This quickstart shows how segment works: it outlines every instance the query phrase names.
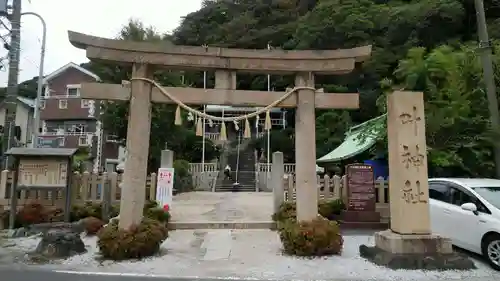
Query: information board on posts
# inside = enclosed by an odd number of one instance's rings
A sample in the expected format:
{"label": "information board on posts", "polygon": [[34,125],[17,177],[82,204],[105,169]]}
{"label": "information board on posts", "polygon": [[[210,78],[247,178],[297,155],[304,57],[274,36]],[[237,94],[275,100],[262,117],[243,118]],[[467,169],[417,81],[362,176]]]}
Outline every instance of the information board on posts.
{"label": "information board on posts", "polygon": [[376,209],[376,194],[374,176],[373,168],[371,165],[363,164],[351,164],[346,166],[346,179],[348,196],[347,209],[350,211],[367,211],[374,212]]}

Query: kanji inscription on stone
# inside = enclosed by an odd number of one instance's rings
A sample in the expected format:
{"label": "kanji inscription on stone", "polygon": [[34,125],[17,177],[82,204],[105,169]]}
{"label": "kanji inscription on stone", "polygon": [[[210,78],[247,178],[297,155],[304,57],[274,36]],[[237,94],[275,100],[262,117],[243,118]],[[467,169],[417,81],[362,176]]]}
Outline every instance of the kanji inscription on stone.
{"label": "kanji inscription on stone", "polygon": [[403,191],[402,199],[407,203],[409,204],[426,203],[428,202],[427,197],[425,193],[422,189],[421,186],[421,182],[418,180],[414,182],[410,181],[411,180],[406,180],[402,191]]}
{"label": "kanji inscription on stone", "polygon": [[417,145],[411,146],[407,145],[403,145],[403,153],[401,154],[402,158],[402,162],[406,169],[409,169],[410,167],[414,167],[418,170],[423,164],[423,161],[425,161],[425,156],[420,150],[420,148],[418,144]]}
{"label": "kanji inscription on stone", "polygon": [[411,113],[404,112],[399,115],[400,121],[401,119],[402,124],[412,124],[414,128],[414,135],[417,136],[418,136],[418,122],[422,120],[422,119],[417,113],[417,107],[413,105],[413,109]]}

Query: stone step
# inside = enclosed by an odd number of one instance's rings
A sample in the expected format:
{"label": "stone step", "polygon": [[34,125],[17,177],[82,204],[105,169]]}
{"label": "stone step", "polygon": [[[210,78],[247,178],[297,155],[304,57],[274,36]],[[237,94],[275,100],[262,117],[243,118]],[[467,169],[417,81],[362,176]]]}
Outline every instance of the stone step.
{"label": "stone step", "polygon": [[233,189],[233,187],[229,187],[219,186],[220,187],[216,187],[215,190],[217,192],[255,192],[255,186],[252,186],[240,187],[237,189]]}
{"label": "stone step", "polygon": [[241,185],[236,189],[232,187],[234,186],[224,185],[218,185],[215,187],[215,191],[226,191],[230,192],[237,191],[255,191],[255,185]]}
{"label": "stone step", "polygon": [[173,230],[203,229],[276,229],[276,223],[272,221],[255,222],[249,221],[244,222],[232,221],[208,221],[204,222],[169,222],[169,228]]}

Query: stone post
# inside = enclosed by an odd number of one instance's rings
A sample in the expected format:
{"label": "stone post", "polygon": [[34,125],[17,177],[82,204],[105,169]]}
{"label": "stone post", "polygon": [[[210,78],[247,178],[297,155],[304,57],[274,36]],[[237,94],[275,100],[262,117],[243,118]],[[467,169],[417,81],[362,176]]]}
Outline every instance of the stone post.
{"label": "stone post", "polygon": [[[151,123],[151,85],[144,81],[131,81],[131,92],[129,110],[126,147],[127,147],[126,161],[123,178],[122,195],[120,206],[120,216],[119,227],[123,229],[127,229],[132,225],[141,223],[143,213],[143,209],[145,198],[148,158],[149,152],[149,143]],[[132,77],[143,77],[150,78],[152,75],[152,70],[147,64],[133,64]]]}
{"label": "stone post", "polygon": [[278,212],[281,205],[284,201],[284,185],[283,181],[284,177],[284,158],[282,152],[274,152],[272,156],[271,182],[271,186],[273,194],[274,202],[274,213]]}
{"label": "stone post", "polygon": [[389,160],[389,192],[391,217],[390,226],[392,231],[401,234],[430,234],[429,191],[428,183],[427,154],[425,132],[425,119],[423,93],[419,92],[394,92],[388,96],[387,103],[388,116],[387,120]]}
{"label": "stone post", "polygon": [[161,151],[161,160],[160,167],[163,168],[172,168],[173,166],[174,152],[170,150],[166,149]]}
{"label": "stone post", "polygon": [[[316,167],[315,120],[315,90],[300,90],[297,94],[297,103],[295,127],[296,185],[296,193],[297,217],[298,221],[308,221],[316,218],[318,211],[318,192],[316,174]],[[295,82],[295,86],[305,86],[314,87],[314,77],[313,73],[300,73],[296,75]]]}
{"label": "stone post", "polygon": [[389,167],[390,176],[389,181],[391,229],[374,233],[375,247],[361,245],[359,249],[361,255],[379,265],[387,266],[393,269],[468,269],[475,268],[474,263],[465,256],[453,252],[451,239],[431,233],[430,225],[429,198],[424,106],[423,93],[419,92],[395,92],[387,96],[387,116]]}

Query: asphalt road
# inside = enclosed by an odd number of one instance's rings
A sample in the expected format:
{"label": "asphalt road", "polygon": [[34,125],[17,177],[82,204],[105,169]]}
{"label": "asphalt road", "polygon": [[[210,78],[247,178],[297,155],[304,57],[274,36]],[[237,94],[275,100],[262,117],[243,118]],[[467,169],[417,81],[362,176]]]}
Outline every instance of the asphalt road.
{"label": "asphalt road", "polygon": [[[77,273],[53,271],[42,269],[27,268],[24,266],[16,268],[2,266],[0,269],[0,280],[31,281],[49,280],[52,281],[119,281],[189,281],[193,280],[200,281],[249,281],[244,279],[224,278],[183,278],[173,277],[151,276],[140,276],[132,274],[120,274],[120,275],[101,273],[97,274],[93,273],[86,273],[77,272]],[[498,277],[468,278],[468,281],[499,281]],[[333,279],[331,281],[364,281],[366,280],[352,279]],[[454,279],[452,280],[439,280],[442,281],[458,281],[462,279]],[[265,280],[258,280],[261,281],[267,281]],[[386,280],[390,281],[394,280]]]}
{"label": "asphalt road", "polygon": [[203,281],[222,281],[226,280],[231,281],[239,281],[236,279],[207,279],[201,278],[197,279],[189,278],[176,278],[156,276],[149,276],[129,274],[120,274],[120,275],[101,273],[103,274],[97,274],[91,273],[87,274],[81,273],[73,274],[75,273],[53,271],[41,269],[36,269],[23,267],[15,268],[0,267],[0,280],[25,281],[47,281],[45,280],[55,281],[117,281],[182,281],[196,280]]}

